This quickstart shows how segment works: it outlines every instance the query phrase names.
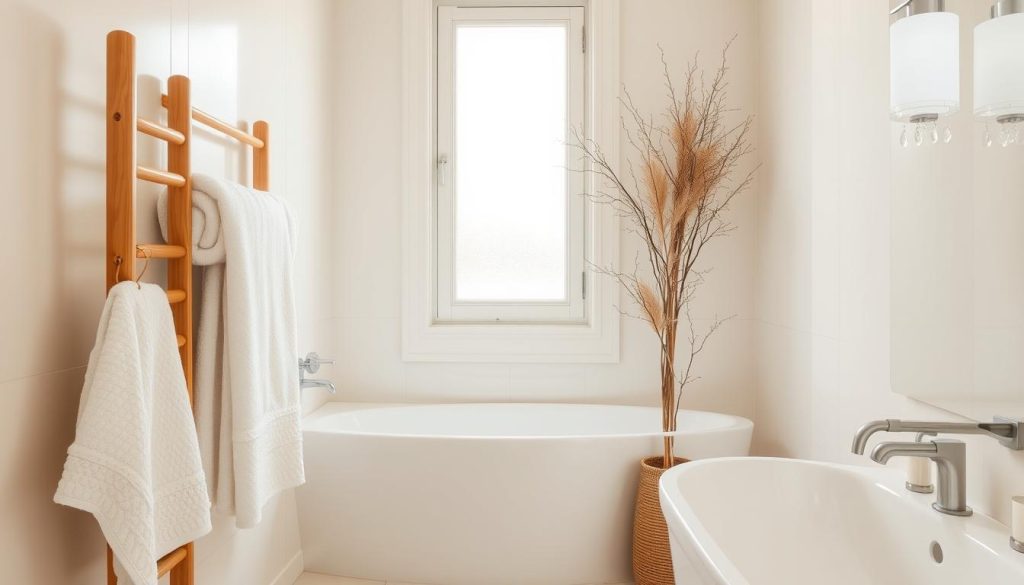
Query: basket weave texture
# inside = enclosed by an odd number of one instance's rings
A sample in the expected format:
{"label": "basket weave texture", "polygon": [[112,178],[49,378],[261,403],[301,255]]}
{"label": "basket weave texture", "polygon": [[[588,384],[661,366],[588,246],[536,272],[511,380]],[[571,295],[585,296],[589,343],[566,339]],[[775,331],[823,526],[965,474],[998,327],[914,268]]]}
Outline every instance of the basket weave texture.
{"label": "basket weave texture", "polygon": [[[636,585],[674,585],[675,581],[671,557],[667,524],[662,513],[659,497],[659,480],[666,470],[661,468],[663,457],[657,456],[642,460],[635,509],[633,536],[633,572]],[[674,461],[676,465],[688,462],[688,460],[676,457]]]}

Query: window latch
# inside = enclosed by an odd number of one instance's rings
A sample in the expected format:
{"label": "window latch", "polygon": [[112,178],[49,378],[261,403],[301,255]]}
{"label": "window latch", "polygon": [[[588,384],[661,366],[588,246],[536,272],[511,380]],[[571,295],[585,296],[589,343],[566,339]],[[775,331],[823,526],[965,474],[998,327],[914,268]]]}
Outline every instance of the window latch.
{"label": "window latch", "polygon": [[449,163],[447,154],[441,154],[437,161],[437,169],[440,185],[443,186],[447,185],[448,179],[448,173]]}

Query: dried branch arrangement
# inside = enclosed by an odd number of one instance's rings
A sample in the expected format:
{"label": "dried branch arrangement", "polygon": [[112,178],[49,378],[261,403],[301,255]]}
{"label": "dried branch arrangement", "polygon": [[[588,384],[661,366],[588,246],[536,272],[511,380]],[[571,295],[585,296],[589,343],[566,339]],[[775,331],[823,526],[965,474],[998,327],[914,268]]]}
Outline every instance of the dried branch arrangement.
{"label": "dried branch arrangement", "polygon": [[[669,103],[664,115],[657,119],[645,117],[626,90],[621,100],[623,111],[622,127],[635,156],[624,173],[617,172],[615,163],[606,159],[597,143],[577,137],[576,143],[586,164],[610,187],[593,195],[598,202],[610,205],[624,218],[645,244],[649,276],[640,276],[642,261],[639,257],[631,273],[596,267],[596,271],[616,279],[641,309],[640,317],[649,323],[661,342],[661,396],[664,432],[675,432],[683,387],[694,381],[693,364],[709,338],[725,320],[717,318],[704,331],[698,331],[688,310],[705,272],[695,266],[707,243],[734,230],[724,213],[732,199],[751,185],[754,170],[744,173],[738,168],[742,159],[753,150],[749,137],[753,117],[747,116],[736,124],[729,121],[736,116],[727,104],[727,44],[714,76],[707,80],[694,59],[687,70],[681,95],[673,82],[663,52],[662,59]],[[689,355],[677,365],[677,337],[681,312],[687,314]],[[670,467],[674,463],[672,437],[665,435],[663,467]]]}

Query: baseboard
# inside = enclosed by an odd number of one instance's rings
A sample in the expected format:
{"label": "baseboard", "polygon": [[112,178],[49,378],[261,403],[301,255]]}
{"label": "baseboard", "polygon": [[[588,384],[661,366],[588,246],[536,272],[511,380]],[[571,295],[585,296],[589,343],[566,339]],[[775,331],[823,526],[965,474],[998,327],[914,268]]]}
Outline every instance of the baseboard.
{"label": "baseboard", "polygon": [[303,555],[300,549],[292,558],[273,580],[269,585],[293,585],[302,573],[304,568]]}

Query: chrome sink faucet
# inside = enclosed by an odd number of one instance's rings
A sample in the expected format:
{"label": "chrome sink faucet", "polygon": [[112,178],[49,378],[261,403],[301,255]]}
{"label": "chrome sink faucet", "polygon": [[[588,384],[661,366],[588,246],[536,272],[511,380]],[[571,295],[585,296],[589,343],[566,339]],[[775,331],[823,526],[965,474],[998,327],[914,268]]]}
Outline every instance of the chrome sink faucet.
{"label": "chrome sink faucet", "polygon": [[[921,443],[919,434],[918,442],[884,442],[877,445],[871,453],[871,459],[884,465],[891,458],[896,456],[925,457],[935,462],[938,470],[938,482],[936,500],[932,507],[942,513],[966,517],[972,513],[966,502],[966,447],[962,441],[939,438]],[[1016,450],[1024,449],[1024,439],[1020,432],[1021,421],[997,416],[992,423],[971,422],[967,423],[920,421],[906,421],[891,419],[868,422],[856,432],[851,450],[855,454],[863,454],[868,440],[875,432],[908,432],[935,435],[941,434],[982,435],[994,438],[1008,448]]]}
{"label": "chrome sink faucet", "polygon": [[938,438],[928,442],[880,442],[873,450],[870,456],[873,461],[885,465],[890,458],[898,456],[917,457],[925,457],[935,462],[938,471],[937,480],[936,501],[931,505],[935,510],[945,514],[960,516],[968,516],[973,513],[966,503],[966,445],[960,440]]}

